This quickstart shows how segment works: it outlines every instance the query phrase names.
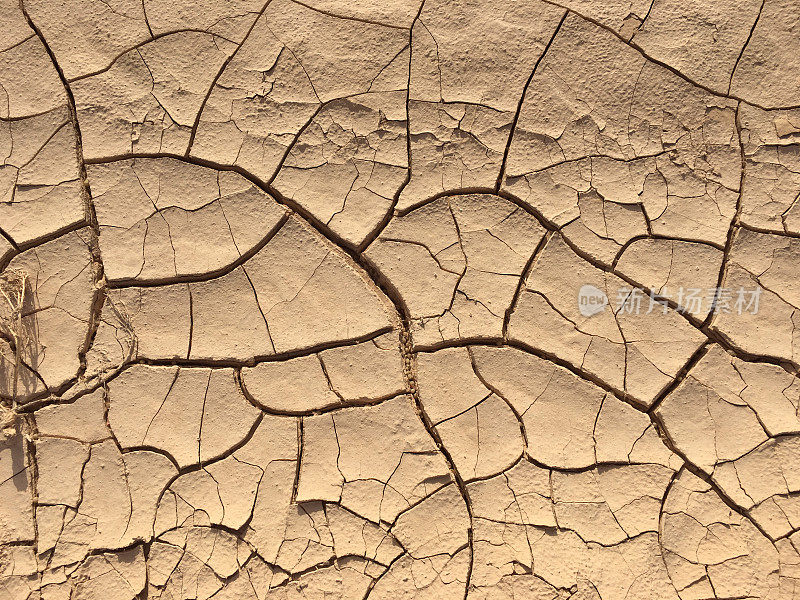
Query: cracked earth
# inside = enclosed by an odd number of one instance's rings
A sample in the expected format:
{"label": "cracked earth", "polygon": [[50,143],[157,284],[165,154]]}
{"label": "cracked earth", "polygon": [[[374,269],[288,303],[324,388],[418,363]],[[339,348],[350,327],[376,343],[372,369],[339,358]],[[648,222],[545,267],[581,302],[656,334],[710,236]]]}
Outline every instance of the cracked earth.
{"label": "cracked earth", "polygon": [[[0,0],[0,420],[0,598],[19,600],[800,600],[800,13],[798,0]],[[731,310],[720,290],[753,289],[759,310]],[[587,315],[578,302],[586,286],[607,297],[609,306]],[[703,304],[674,290],[718,290]],[[649,310],[629,310],[638,293]]]}

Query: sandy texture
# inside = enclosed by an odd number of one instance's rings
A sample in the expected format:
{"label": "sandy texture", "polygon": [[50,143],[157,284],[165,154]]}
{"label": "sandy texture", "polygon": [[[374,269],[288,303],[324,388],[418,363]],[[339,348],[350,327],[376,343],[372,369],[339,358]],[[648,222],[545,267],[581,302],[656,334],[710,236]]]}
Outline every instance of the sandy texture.
{"label": "sandy texture", "polygon": [[0,536],[0,599],[10,600],[800,600],[800,4],[793,0],[0,0]]}

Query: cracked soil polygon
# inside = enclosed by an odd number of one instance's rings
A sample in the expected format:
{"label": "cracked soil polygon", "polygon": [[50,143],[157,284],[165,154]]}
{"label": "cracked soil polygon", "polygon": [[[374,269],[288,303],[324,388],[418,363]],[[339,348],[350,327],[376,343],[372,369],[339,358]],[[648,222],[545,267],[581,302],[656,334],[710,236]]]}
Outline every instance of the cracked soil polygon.
{"label": "cracked soil polygon", "polygon": [[800,4],[788,0],[0,0],[0,600],[800,600]]}

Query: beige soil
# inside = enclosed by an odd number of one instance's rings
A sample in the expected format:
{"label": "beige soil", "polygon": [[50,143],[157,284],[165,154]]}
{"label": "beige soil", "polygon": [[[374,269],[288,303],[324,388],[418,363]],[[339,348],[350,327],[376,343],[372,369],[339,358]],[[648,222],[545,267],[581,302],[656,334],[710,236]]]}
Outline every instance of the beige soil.
{"label": "beige soil", "polygon": [[800,600],[800,4],[789,0],[0,0],[0,519],[0,600]]}

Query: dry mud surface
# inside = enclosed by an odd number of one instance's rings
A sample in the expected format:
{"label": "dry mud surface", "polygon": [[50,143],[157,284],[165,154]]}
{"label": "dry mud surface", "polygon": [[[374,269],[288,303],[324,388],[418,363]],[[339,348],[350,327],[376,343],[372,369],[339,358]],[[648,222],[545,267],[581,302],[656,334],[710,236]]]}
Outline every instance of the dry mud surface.
{"label": "dry mud surface", "polygon": [[800,4],[793,0],[145,0],[0,0],[0,398],[0,598],[10,600],[798,600],[800,592]]}

